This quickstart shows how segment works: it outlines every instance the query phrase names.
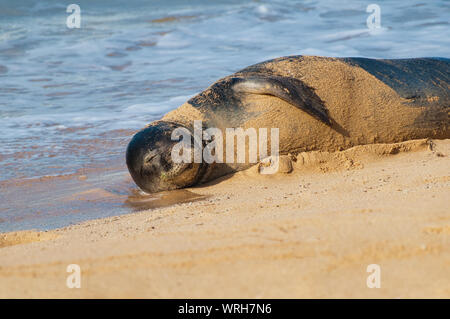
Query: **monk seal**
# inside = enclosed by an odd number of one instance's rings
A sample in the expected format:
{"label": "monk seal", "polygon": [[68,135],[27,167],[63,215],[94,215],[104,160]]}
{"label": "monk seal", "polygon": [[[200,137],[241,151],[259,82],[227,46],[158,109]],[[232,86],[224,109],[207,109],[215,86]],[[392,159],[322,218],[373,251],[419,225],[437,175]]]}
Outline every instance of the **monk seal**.
{"label": "monk seal", "polygon": [[[173,140],[171,135],[175,128],[183,127],[192,132],[194,121],[201,121],[205,127],[228,128],[279,128],[279,154],[297,153],[310,150],[331,151],[342,150],[357,145],[373,143],[391,143],[420,138],[450,138],[449,112],[450,100],[450,60],[445,58],[386,59],[351,58],[335,58],[311,56],[288,56],[267,61],[251,66],[219,80],[206,89],[160,119],[151,123],[134,135],[127,148],[126,161],[130,174],[137,185],[147,193],[186,187],[210,181],[220,176],[247,168],[251,165],[247,160],[243,163],[174,163],[171,157],[171,150],[179,140]],[[202,142],[197,142],[197,146],[206,147]]]}

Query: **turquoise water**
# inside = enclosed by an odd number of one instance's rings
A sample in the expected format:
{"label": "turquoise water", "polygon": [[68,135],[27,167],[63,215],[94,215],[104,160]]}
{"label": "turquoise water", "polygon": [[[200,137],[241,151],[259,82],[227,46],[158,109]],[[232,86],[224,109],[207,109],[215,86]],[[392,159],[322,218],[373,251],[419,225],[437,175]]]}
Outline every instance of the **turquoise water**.
{"label": "turquoise water", "polygon": [[[0,0],[0,183],[0,230],[24,228],[20,216],[39,210],[44,217],[47,192],[40,193],[41,203],[28,208],[29,196],[18,181],[34,180],[47,176],[81,175],[85,169],[107,169],[113,167],[125,177],[124,151],[130,136],[139,128],[175,108],[219,78],[251,64],[279,56],[303,54],[333,56],[359,56],[379,58],[390,58],[432,56],[450,57],[450,3],[446,1],[376,1],[381,9],[381,29],[371,30],[366,26],[368,1],[152,1],[73,1],[81,7],[81,29],[69,29],[66,25],[68,3],[60,1],[16,1]],[[48,216],[29,223],[26,227],[48,228],[70,223],[71,217],[55,224],[55,217]],[[119,206],[109,214],[126,212]],[[5,189],[13,181],[17,188]],[[99,217],[93,213],[83,219]]]}

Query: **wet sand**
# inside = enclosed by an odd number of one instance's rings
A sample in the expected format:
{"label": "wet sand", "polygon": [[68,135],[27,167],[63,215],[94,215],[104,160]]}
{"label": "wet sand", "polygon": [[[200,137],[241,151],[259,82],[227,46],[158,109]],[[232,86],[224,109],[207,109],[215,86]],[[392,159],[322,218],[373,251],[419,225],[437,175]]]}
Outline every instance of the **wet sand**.
{"label": "wet sand", "polygon": [[[407,298],[450,298],[450,215],[448,198],[450,187],[450,140],[436,140],[431,144],[423,140],[400,143],[360,146],[334,153],[318,152],[300,153],[291,174],[259,175],[255,167],[204,186],[162,196],[174,201],[170,205],[130,214],[88,221],[80,224],[45,232],[30,231],[0,234],[0,297],[47,297],[66,298],[125,297],[176,298],[199,297],[285,298],[366,297]],[[68,264],[78,264],[81,268],[81,289],[69,289],[66,285]],[[368,264],[378,264],[381,268],[381,288],[367,288]],[[97,192],[80,194],[89,200],[107,197],[101,189]],[[180,199],[197,201],[172,205]],[[133,201],[132,194],[125,199]],[[134,197],[140,203],[145,200]]]}

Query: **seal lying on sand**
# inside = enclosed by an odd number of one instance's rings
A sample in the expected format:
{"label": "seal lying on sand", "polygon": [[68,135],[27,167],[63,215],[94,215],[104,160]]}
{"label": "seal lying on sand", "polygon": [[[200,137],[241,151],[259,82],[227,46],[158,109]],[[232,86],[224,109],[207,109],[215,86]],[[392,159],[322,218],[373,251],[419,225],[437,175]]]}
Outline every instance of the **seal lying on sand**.
{"label": "seal lying on sand", "polygon": [[126,160],[129,171],[136,184],[145,191],[152,192],[181,188],[209,181],[226,174],[248,168],[251,164],[246,157],[245,163],[175,163],[171,157],[172,147],[180,141],[171,139],[172,130],[182,126],[192,132],[194,120],[202,121],[204,127],[214,127],[223,130],[227,128],[279,128],[279,154],[286,154],[312,150],[329,151],[341,150],[357,145],[373,143],[391,143],[420,138],[450,138],[450,59],[432,58],[381,60],[358,58],[336,58],[301,56],[290,56],[259,63],[219,80],[205,90],[159,120],[150,124],[133,137],[127,148]]}

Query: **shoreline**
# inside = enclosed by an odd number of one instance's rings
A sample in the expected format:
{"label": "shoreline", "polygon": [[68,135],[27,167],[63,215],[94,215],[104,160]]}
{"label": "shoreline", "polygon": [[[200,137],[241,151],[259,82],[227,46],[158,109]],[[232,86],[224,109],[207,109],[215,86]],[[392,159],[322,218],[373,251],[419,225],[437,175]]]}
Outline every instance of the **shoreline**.
{"label": "shoreline", "polygon": [[[202,196],[196,201],[128,214],[86,221],[75,225],[44,232],[29,231],[0,234],[0,298],[131,298],[333,298],[338,297],[361,298],[450,298],[450,279],[448,275],[450,222],[448,206],[450,140],[434,140],[435,146],[431,149],[425,139],[400,143],[357,146],[341,152],[311,152],[299,154],[291,174],[259,175],[256,167],[186,191]],[[69,289],[66,285],[68,264],[78,264],[81,268],[81,289]],[[381,268],[381,289],[366,288],[367,268],[371,264],[379,264]]]}

